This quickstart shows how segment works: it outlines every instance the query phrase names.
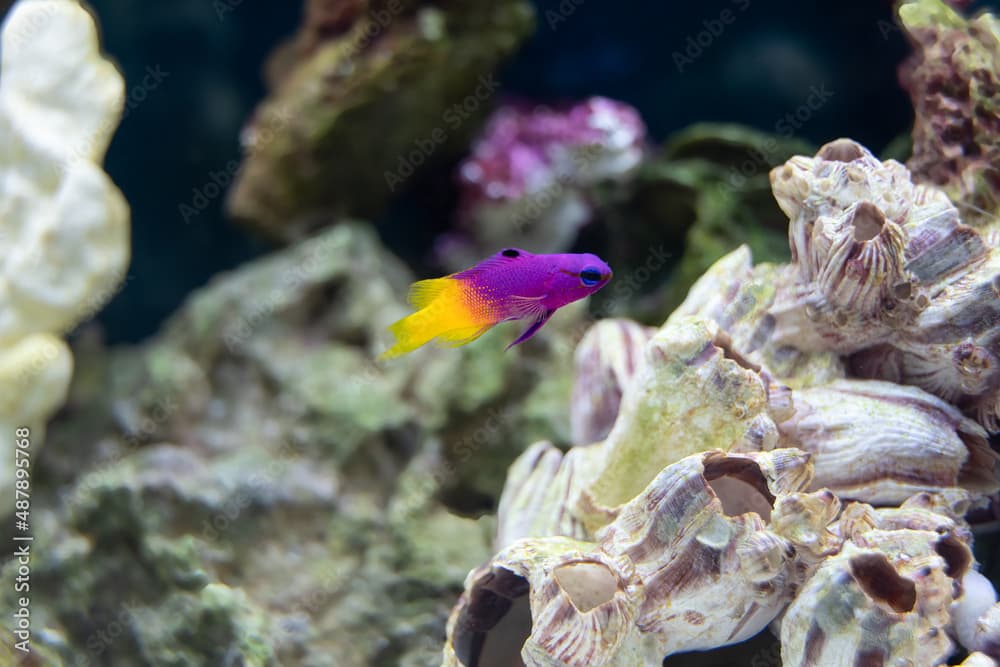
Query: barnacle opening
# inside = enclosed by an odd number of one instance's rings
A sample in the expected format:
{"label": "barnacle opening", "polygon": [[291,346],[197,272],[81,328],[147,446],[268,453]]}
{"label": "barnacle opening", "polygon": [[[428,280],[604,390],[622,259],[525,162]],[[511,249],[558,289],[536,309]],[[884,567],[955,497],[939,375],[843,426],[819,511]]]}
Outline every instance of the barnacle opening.
{"label": "barnacle opening", "polygon": [[721,350],[725,358],[735,362],[740,366],[748,370],[759,373],[762,370],[760,366],[750,361],[734,348],[732,340],[728,333],[722,330],[716,332],[712,342],[713,345]]}
{"label": "barnacle opening", "polygon": [[468,602],[459,614],[453,637],[453,645],[456,656],[464,667],[525,667],[520,655],[521,649],[531,632],[532,624],[528,594],[529,588],[528,580],[503,567],[495,567],[471,589]]}
{"label": "barnacle opening", "polygon": [[899,300],[908,300],[913,294],[913,284],[909,281],[905,281],[896,284],[893,286],[892,291],[894,297]]}
{"label": "barnacle opening", "polygon": [[861,146],[852,140],[846,139],[838,139],[823,146],[817,154],[817,157],[825,160],[843,162],[847,163],[863,157],[865,153]]}
{"label": "barnacle opening", "polygon": [[971,553],[966,545],[954,535],[948,534],[938,541],[935,545],[935,550],[945,562],[945,574],[953,579],[961,580],[968,571],[972,563]]}
{"label": "barnacle opening", "polygon": [[775,499],[768,487],[766,479],[757,464],[751,460],[720,455],[706,459],[704,466],[704,476],[713,492],[720,501],[725,515],[736,516],[750,512],[755,512],[765,521],[769,522]]}
{"label": "barnacle opening", "polygon": [[851,574],[866,594],[872,599],[886,604],[898,613],[911,612],[916,602],[916,588],[914,582],[899,575],[884,554],[876,553],[854,555],[850,560]]}
{"label": "barnacle opening", "polygon": [[884,215],[880,209],[869,201],[862,201],[855,207],[850,222],[853,228],[853,236],[855,241],[862,242],[870,241],[877,237],[881,231],[886,221]]}
{"label": "barnacle opening", "polygon": [[601,563],[590,561],[583,561],[561,565],[553,571],[556,581],[569,598],[574,607],[581,613],[585,613],[611,600],[618,589],[617,580],[609,568]]}

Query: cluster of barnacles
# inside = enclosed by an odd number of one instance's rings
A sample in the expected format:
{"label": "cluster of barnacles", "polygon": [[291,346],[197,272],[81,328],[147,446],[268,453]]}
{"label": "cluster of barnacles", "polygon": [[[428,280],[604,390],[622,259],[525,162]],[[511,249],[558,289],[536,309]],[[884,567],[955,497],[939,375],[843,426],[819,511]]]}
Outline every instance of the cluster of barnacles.
{"label": "cluster of barnacles", "polygon": [[693,286],[686,300],[658,330],[625,320],[602,320],[581,340],[576,355],[576,384],[571,418],[576,445],[564,453],[546,441],[532,446],[511,467],[499,507],[495,557],[471,573],[449,621],[442,665],[605,666],[659,664],[666,655],[739,643],[770,627],[780,638],[783,665],[946,664],[958,643],[968,651],[967,665],[985,665],[1000,657],[1000,606],[992,586],[976,569],[967,512],[993,503],[1000,488],[989,438],[1000,410],[1000,250],[994,240],[965,225],[945,195],[932,187],[913,184],[905,167],[894,161],[881,162],[853,140],[827,143],[814,158],[796,157],[771,172],[774,195],[790,219],[791,264],[754,266],[748,249],[741,248],[721,259]]}

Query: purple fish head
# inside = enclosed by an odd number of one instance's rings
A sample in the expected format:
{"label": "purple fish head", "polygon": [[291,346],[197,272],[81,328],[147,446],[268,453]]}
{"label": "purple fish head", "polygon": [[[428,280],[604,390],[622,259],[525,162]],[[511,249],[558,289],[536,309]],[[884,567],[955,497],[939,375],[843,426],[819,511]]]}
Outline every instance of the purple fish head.
{"label": "purple fish head", "polygon": [[587,253],[553,255],[559,269],[552,278],[549,307],[554,309],[583,298],[600,290],[611,280],[613,274],[611,269],[605,262],[595,255]]}

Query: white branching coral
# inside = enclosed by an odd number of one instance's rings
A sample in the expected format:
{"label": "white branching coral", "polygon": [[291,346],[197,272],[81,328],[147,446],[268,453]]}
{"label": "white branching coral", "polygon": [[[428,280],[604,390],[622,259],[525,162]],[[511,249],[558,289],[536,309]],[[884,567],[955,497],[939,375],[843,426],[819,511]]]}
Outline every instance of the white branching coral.
{"label": "white branching coral", "polygon": [[76,0],[21,0],[12,7],[3,25],[0,40],[0,168],[0,237],[5,251],[0,256],[0,380],[7,393],[0,402],[0,451],[12,448],[15,427],[32,427],[36,440],[45,421],[64,401],[72,370],[72,355],[61,337],[100,308],[111,297],[124,276],[129,260],[129,210],[125,199],[101,167],[111,137],[122,115],[125,84],[117,68],[100,54],[95,20]]}

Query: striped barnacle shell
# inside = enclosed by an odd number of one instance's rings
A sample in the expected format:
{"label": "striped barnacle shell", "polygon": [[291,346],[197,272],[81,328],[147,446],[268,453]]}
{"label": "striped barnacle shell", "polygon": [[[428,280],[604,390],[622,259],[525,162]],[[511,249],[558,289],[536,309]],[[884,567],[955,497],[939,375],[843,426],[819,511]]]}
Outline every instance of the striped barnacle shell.
{"label": "striped barnacle shell", "polygon": [[450,617],[443,661],[445,667],[522,664],[528,667],[609,667],[659,664],[667,654],[737,643],[756,634],[775,618],[793,595],[794,549],[791,543],[767,526],[776,503],[810,483],[809,455],[793,449],[764,453],[734,454],[716,450],[689,456],[663,469],[642,492],[623,506],[617,518],[589,541],[560,537],[529,537],[514,541],[466,579],[466,590]]}
{"label": "striped barnacle shell", "polygon": [[778,293],[794,285],[794,278],[785,267],[768,264],[753,266],[750,248],[742,246],[717,260],[691,288],[685,300],[669,317],[668,324],[690,317],[710,319],[729,336],[732,348],[749,361],[766,369],[773,376],[781,380],[774,385],[805,386],[824,383],[845,375],[844,367],[838,356],[830,352],[804,352],[786,345],[776,345],[773,336],[776,321],[770,310]]}
{"label": "striped barnacle shell", "polygon": [[841,508],[840,500],[828,489],[810,493],[805,492],[793,493],[776,498],[770,521],[771,530],[792,544],[795,550],[795,581],[800,583],[808,578],[822,561],[839,551],[843,541],[839,533],[831,529]]}
{"label": "striped barnacle shell", "polygon": [[772,512],[779,499],[804,487],[811,477],[807,455],[798,450],[778,450],[764,453],[738,454],[715,451],[689,456],[663,470],[638,497],[623,507],[616,520],[597,534],[604,552],[628,557],[634,564],[637,578],[642,582],[643,598],[637,609],[636,623],[648,645],[655,647],[653,658],[694,650],[702,650],[737,643],[756,635],[783,609],[792,594],[794,549],[791,543],[768,527]]}
{"label": "striped barnacle shell", "polygon": [[829,351],[851,356],[848,364],[853,374],[919,386],[960,407],[991,431],[1000,431],[1000,236],[992,229],[977,230],[963,223],[958,210],[939,188],[913,184],[906,168],[892,160],[881,162],[856,142],[842,139],[823,146],[814,158],[798,156],[771,171],[772,190],[790,220],[789,231],[792,259],[768,314],[773,318],[773,342],[807,351]]}
{"label": "striped barnacle shell", "polygon": [[789,229],[794,287],[780,293],[771,311],[776,320],[775,337],[778,342],[787,342],[806,350],[832,350],[845,353],[876,344],[889,336],[896,322],[913,316],[909,307],[911,275],[906,265],[904,228],[909,217],[913,188],[905,167],[894,161],[881,162],[863,147],[847,139],[825,145],[814,159],[798,156],[771,171],[772,189],[779,204],[791,220]]}
{"label": "striped barnacle shell", "polygon": [[643,348],[657,330],[626,319],[616,318],[599,320],[587,331],[577,346],[575,354],[575,377],[570,412],[571,436],[574,444],[583,445],[603,440],[611,429],[617,416],[620,402],[625,387],[637,372],[643,358]]}
{"label": "striped barnacle shell", "polygon": [[947,631],[952,623],[956,599],[960,599],[974,560],[969,546],[970,534],[964,522],[928,508],[935,506],[952,507],[955,497],[936,500],[924,494],[898,508],[876,509],[864,503],[847,504],[833,529],[844,542],[841,550],[821,563],[790,604],[781,621],[782,664],[790,666],[885,664],[937,665],[951,654],[953,645]]}
{"label": "striped barnacle shell", "polygon": [[780,629],[782,665],[786,667],[816,667],[834,665],[933,665],[949,657],[953,647],[944,629],[948,621],[948,605],[951,601],[952,580],[944,573],[945,563],[942,557],[915,541],[916,550],[909,559],[894,559],[876,548],[859,547],[848,541],[838,554],[825,560],[802,588],[783,616]]}
{"label": "striped barnacle shell", "polygon": [[898,504],[917,493],[960,489],[968,492],[973,501],[982,501],[1000,489],[995,470],[997,456],[990,448],[985,430],[951,405],[919,388],[872,380],[839,380],[827,385],[794,391],[796,411],[793,417],[779,424],[783,445],[798,446],[812,454],[815,473],[812,489],[828,488],[842,498],[878,504]]}
{"label": "striped barnacle shell", "polygon": [[[730,339],[713,321],[697,318],[679,318],[664,325],[645,346],[639,371],[625,389],[617,419],[602,447],[603,459],[581,495],[576,512],[592,532],[612,520],[618,508],[633,498],[665,467],[688,455],[713,449],[773,449],[778,439],[777,428],[769,409],[769,378],[732,348]],[[754,442],[752,446],[743,442],[747,437]],[[782,415],[788,407],[782,403]]]}
{"label": "striped barnacle shell", "polygon": [[583,524],[568,511],[572,501],[579,494],[581,482],[587,478],[586,471],[600,462],[600,452],[596,446],[577,447],[564,454],[549,442],[543,441],[533,445],[518,457],[509,469],[497,511],[497,532],[494,546],[499,551],[522,537],[535,537],[561,536],[583,539],[587,536]]}
{"label": "striped barnacle shell", "polygon": [[586,667],[596,665],[611,667],[641,664],[641,643],[636,640],[638,630],[634,622],[638,599],[634,574],[628,559],[611,557],[592,543],[557,537],[521,539],[500,552],[487,564],[470,573],[466,580],[466,589],[449,618],[442,667],[471,667],[475,665],[524,665],[528,667]]}

